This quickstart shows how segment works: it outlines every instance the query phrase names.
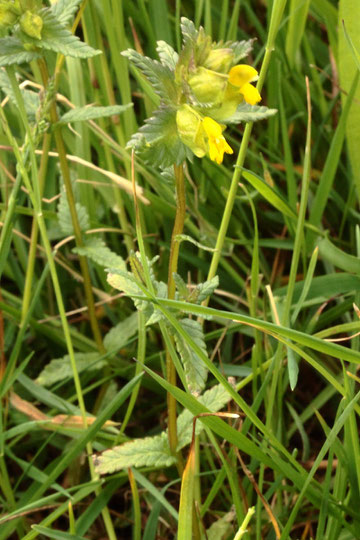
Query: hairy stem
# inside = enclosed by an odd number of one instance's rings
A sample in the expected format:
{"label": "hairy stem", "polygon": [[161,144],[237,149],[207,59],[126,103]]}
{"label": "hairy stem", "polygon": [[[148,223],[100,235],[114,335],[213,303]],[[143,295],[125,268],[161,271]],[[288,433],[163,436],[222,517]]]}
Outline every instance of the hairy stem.
{"label": "hairy stem", "polygon": [[[176,196],[176,212],[174,225],[171,238],[168,277],[168,299],[175,299],[175,286],[174,275],[177,271],[180,243],[177,238],[183,231],[186,212],[186,201],[184,175],[183,165],[178,166],[174,165]],[[167,395],[168,419],[168,433],[170,449],[175,455],[177,444],[176,408],[176,400],[169,392]],[[172,385],[176,385],[176,370],[169,351],[167,349],[166,356],[166,365],[167,379]]]}

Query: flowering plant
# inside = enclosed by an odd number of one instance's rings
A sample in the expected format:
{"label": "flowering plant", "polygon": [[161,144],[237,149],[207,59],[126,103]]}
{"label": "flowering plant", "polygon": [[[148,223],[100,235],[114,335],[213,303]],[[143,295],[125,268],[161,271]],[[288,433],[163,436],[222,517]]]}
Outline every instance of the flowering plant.
{"label": "flowering plant", "polygon": [[221,164],[225,152],[232,155],[233,151],[223,135],[227,124],[237,124],[243,121],[255,121],[273,115],[276,110],[256,105],[262,98],[253,83],[259,76],[254,67],[238,63],[251,52],[253,40],[237,42],[223,42],[213,43],[201,26],[198,31],[190,20],[182,18],[181,23],[183,46],[179,55],[167,42],[159,41],[156,46],[161,62],[143,56],[132,49],[122,52],[148,77],[160,99],[160,106],[131,139],[128,144],[145,160],[156,166],[167,167],[173,164],[179,165],[187,158],[209,156],[211,160]]}

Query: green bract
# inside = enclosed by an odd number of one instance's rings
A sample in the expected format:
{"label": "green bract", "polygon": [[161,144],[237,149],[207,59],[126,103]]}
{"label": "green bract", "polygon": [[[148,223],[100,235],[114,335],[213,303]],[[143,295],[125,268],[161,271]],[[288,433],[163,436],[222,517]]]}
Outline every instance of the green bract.
{"label": "green bract", "polygon": [[[192,159],[193,155],[201,157],[207,154],[215,161],[221,163],[224,152],[233,153],[222,135],[221,140],[202,128],[205,118],[221,123],[221,130],[215,128],[214,133],[223,131],[227,124],[259,120],[275,114],[276,110],[250,103],[248,96],[253,89],[248,83],[247,88],[235,86],[229,82],[230,71],[248,69],[256,70],[245,65],[238,65],[239,61],[251,52],[253,40],[238,42],[222,42],[214,43],[201,26],[198,31],[190,20],[182,17],[181,24],[183,39],[182,51],[178,55],[170,45],[162,41],[158,42],[159,61],[148,58],[131,49],[122,53],[146,76],[160,98],[160,106],[131,139],[128,144],[128,148],[133,148],[143,159],[153,165],[165,168],[175,164],[179,165],[187,158]],[[258,93],[256,102],[261,99]],[[240,113],[246,111],[244,118]]]}

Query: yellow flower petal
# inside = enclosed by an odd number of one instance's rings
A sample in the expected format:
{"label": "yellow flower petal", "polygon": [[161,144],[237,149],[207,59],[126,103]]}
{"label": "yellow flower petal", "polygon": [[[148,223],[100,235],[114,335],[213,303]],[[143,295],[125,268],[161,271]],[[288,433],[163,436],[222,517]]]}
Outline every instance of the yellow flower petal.
{"label": "yellow flower petal", "polygon": [[237,65],[230,69],[229,76],[229,82],[233,85],[240,88],[246,84],[249,83],[257,78],[258,74],[257,70],[251,66],[247,65]]}
{"label": "yellow flower petal", "polygon": [[211,118],[209,117],[205,117],[202,122],[202,125],[208,137],[213,137],[217,138],[222,136],[222,128],[220,124],[219,124]]}
{"label": "yellow flower petal", "polygon": [[257,89],[252,85],[248,83],[247,83],[240,88],[239,92],[243,95],[246,102],[251,105],[254,105],[260,101],[261,101],[261,96]]}
{"label": "yellow flower petal", "polygon": [[232,154],[233,151],[222,134],[223,127],[211,118],[209,117],[205,117],[202,122],[202,126],[208,138],[209,156],[211,160],[219,164],[222,163],[223,159],[224,153]]}

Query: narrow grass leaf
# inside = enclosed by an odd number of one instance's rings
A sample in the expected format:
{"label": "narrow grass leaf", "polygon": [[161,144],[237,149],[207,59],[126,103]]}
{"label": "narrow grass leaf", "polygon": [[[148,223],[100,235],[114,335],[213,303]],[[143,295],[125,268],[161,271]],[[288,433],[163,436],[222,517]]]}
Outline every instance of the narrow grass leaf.
{"label": "narrow grass leaf", "polygon": [[189,454],[185,469],[182,476],[179,512],[178,531],[177,540],[189,540],[192,536],[193,501],[194,499],[195,469],[195,444],[192,444],[190,448]]}
{"label": "narrow grass leaf", "polygon": [[262,179],[257,175],[247,170],[243,169],[242,175],[269,203],[283,214],[287,216],[296,220],[297,217],[295,213],[288,204],[283,197],[276,193],[274,189]]}

